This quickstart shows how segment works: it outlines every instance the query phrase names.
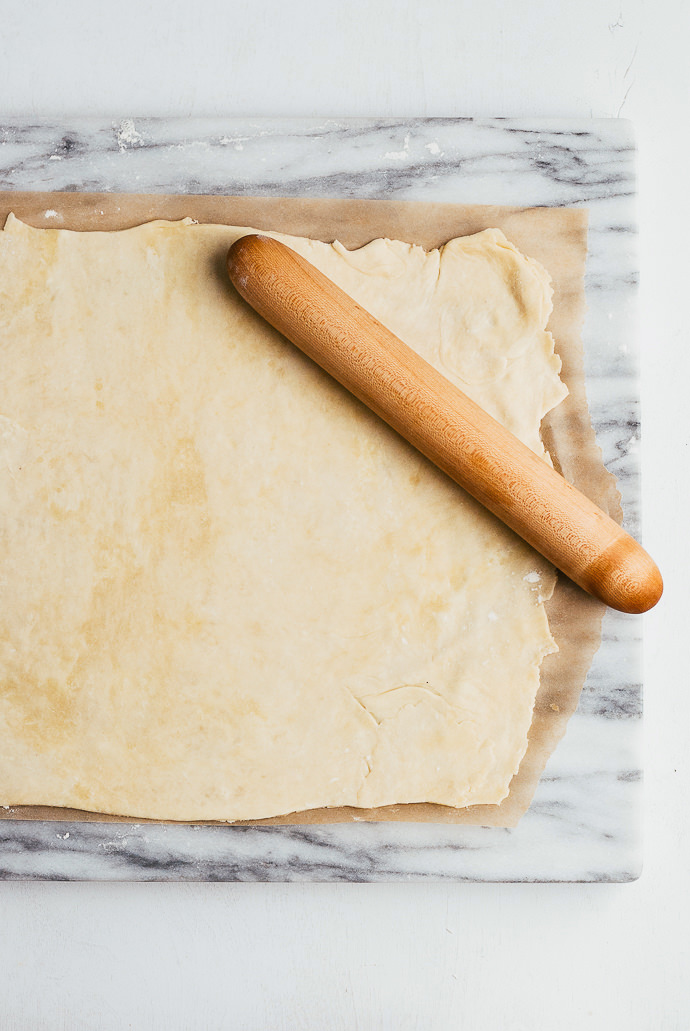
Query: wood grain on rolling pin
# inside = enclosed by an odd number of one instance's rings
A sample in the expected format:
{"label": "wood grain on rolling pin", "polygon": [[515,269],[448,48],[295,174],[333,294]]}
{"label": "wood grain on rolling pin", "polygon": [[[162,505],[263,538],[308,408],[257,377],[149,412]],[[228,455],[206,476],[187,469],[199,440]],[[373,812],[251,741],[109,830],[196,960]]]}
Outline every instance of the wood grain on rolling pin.
{"label": "wood grain on rolling pin", "polygon": [[278,241],[262,235],[248,235],[235,242],[228,253],[228,272],[238,292],[261,315],[426,456],[582,588],[618,610],[643,613],[657,603],[662,593],[662,580],[656,565],[642,547],[604,512],[306,260]]}

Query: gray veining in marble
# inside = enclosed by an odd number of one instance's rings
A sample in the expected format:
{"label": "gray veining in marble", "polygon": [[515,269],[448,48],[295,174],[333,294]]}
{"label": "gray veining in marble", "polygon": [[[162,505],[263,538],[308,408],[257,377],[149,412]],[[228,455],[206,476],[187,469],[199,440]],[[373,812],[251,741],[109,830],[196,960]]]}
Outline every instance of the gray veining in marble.
{"label": "gray veining in marble", "polygon": [[[591,214],[586,282],[588,309],[584,333],[588,400],[605,463],[618,476],[627,530],[639,532],[639,414],[634,315],[636,263],[634,144],[630,124],[622,120],[387,119],[383,120],[124,119],[117,123],[83,118],[60,124],[17,119],[0,123],[0,190],[64,190],[374,198],[519,205],[585,205]],[[412,824],[364,824],[250,828],[49,822],[0,820],[0,876],[8,879],[171,880],[330,880],[627,881],[638,876],[641,864],[638,819],[641,783],[640,618],[607,612],[603,643],[589,674],[579,708],[540,782],[532,807],[515,830]]]}

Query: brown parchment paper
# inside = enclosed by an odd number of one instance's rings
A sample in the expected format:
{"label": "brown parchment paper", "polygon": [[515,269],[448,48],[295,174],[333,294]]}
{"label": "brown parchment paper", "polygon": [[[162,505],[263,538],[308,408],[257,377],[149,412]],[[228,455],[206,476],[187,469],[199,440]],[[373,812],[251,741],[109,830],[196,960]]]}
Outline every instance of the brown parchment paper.
{"label": "brown parchment paper", "polygon": [[[337,238],[350,249],[381,236],[435,248],[453,238],[493,227],[500,228],[522,252],[540,261],[552,275],[555,306],[549,324],[563,365],[561,374],[570,391],[569,396],[545,418],[541,432],[558,470],[620,523],[620,499],[613,475],[606,471],[592,429],[586,402],[581,332],[585,306],[584,273],[587,248],[587,213],[584,209],[477,206],[414,202],[208,196],[0,192],[0,226],[10,211],[33,227],[81,230],[118,230],[159,218],[175,220],[189,216],[201,222],[230,224],[305,236],[329,242]],[[361,821],[393,821],[456,823],[501,827],[514,827],[528,807],[548,758],[565,732],[568,719],[575,710],[588,668],[601,640],[601,622],[605,607],[560,575],[554,594],[547,604],[548,620],[560,651],[544,659],[527,750],[507,797],[500,805],[473,806],[458,810],[433,804],[402,804],[373,809],[341,808],[313,810],[249,823],[262,824],[306,824]],[[129,818],[44,806],[21,806],[1,812],[4,819],[133,822]]]}

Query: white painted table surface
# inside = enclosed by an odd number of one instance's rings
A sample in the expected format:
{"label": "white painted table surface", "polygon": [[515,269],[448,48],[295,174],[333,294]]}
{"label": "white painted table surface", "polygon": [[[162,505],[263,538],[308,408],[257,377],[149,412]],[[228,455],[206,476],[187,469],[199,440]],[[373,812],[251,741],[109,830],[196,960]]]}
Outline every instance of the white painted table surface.
{"label": "white painted table surface", "polygon": [[576,117],[625,115],[635,121],[639,148],[644,540],[666,575],[665,599],[645,620],[646,865],[641,880],[629,885],[303,884],[0,884],[0,1029],[139,1028],[343,1029],[348,1028],[609,1029],[673,1031],[690,1027],[687,870],[690,853],[688,750],[690,680],[684,655],[688,606],[688,511],[687,328],[683,314],[689,271],[684,241],[690,217],[686,186],[690,16],[683,0],[585,0],[566,6],[514,0],[326,3],[255,0],[254,4],[147,2],[49,4],[43,0],[32,5],[3,4],[0,46],[0,116],[272,115],[303,116],[490,115]]}

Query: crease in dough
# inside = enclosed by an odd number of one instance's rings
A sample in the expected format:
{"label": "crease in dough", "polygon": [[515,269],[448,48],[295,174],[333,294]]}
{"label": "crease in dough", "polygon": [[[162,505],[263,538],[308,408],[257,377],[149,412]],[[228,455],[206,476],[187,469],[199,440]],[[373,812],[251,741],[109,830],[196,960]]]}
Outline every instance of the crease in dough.
{"label": "crease in dough", "polygon": [[[159,221],[114,233],[34,229],[10,216],[0,238],[0,312],[5,372],[0,387],[0,803],[62,805],[135,817],[180,820],[254,819],[318,807],[427,801],[456,806],[501,802],[524,754],[542,657],[555,649],[543,606],[555,583],[554,569],[249,310],[218,272],[228,248],[248,228]],[[566,394],[546,323],[551,303],[548,275],[495,229],[428,251],[399,241],[377,240],[357,251],[276,233],[481,404],[546,460],[538,429],[543,414]]]}

